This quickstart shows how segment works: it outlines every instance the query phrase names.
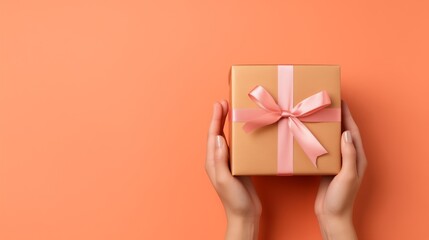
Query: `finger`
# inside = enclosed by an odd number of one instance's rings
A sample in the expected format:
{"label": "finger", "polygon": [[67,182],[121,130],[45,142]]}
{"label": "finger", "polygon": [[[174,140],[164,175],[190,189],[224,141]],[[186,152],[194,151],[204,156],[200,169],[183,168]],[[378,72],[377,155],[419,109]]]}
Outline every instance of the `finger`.
{"label": "finger", "polygon": [[347,103],[344,101],[342,101],[342,106],[341,104],[342,110],[342,117],[343,121],[342,121],[344,129],[345,130],[353,130],[353,131],[357,130],[357,126],[353,118]]}
{"label": "finger", "polygon": [[333,178],[333,176],[325,176],[321,178],[318,191],[318,197],[320,196],[323,200],[325,194],[327,190],[329,185]]}
{"label": "finger", "polygon": [[216,147],[214,160],[215,172],[216,183],[222,186],[226,184],[233,178],[230,171],[228,164],[228,151],[227,147],[226,142],[223,136],[217,134],[216,139]]}
{"label": "finger", "polygon": [[353,137],[353,140],[357,150],[360,148],[363,150],[361,142],[361,138],[360,134],[359,129],[351,114],[350,110],[346,102],[342,101],[342,114],[343,119],[344,131],[349,130],[351,133]]}
{"label": "finger", "polygon": [[244,176],[238,176],[240,177],[236,177],[239,179],[240,179],[240,180],[251,195],[256,195],[257,197],[257,194],[252,181],[250,177]]}
{"label": "finger", "polygon": [[321,178],[315,203],[315,213],[318,215],[322,214],[323,204],[323,200],[325,197],[328,187],[331,182],[333,178],[332,176],[325,176]]}
{"label": "finger", "polygon": [[342,101],[342,108],[343,118],[344,130],[350,130],[352,136],[353,142],[355,146],[357,154],[357,171],[360,178],[363,176],[366,169],[367,163],[366,155],[365,154],[359,129],[352,116],[349,108],[346,102]]}
{"label": "finger", "polygon": [[213,106],[213,110],[211,122],[209,128],[207,142],[207,147],[206,166],[205,164],[207,174],[212,181],[213,183],[215,176],[215,166],[214,162],[216,145],[216,137],[219,133],[220,125],[221,125],[222,113],[222,108],[219,103],[216,102]]}
{"label": "finger", "polygon": [[364,157],[359,157],[357,163],[357,170],[359,178],[362,179],[365,173],[367,166],[367,160],[366,156],[362,156]]}
{"label": "finger", "polygon": [[254,186],[251,178],[249,177],[241,177],[239,178],[249,193],[251,197],[252,201],[257,208],[259,212],[259,214],[262,209],[261,203],[258,195]]}
{"label": "finger", "polygon": [[342,165],[342,167],[340,173],[342,175],[346,175],[352,177],[357,177],[356,156],[356,151],[355,147],[353,143],[353,139],[350,131],[348,130],[342,134],[341,143]]}
{"label": "finger", "polygon": [[228,106],[228,102],[225,100],[223,100],[219,103],[221,103],[222,109],[222,125],[221,123],[222,129],[222,134],[224,137],[223,131],[225,123],[229,108]]}
{"label": "finger", "polygon": [[209,129],[209,136],[214,136],[219,135],[222,129],[222,118],[223,112],[221,104],[220,104],[217,102],[215,102],[213,108],[213,112],[211,121]]}

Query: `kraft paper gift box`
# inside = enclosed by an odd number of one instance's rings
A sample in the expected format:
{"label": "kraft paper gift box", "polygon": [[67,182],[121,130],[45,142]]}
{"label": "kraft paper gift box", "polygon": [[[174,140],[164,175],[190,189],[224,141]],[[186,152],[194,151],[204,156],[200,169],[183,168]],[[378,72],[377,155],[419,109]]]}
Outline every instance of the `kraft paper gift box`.
{"label": "kraft paper gift box", "polygon": [[231,106],[230,145],[231,170],[233,175],[333,175],[338,173],[341,167],[340,141],[341,137],[341,107],[340,84],[340,67],[332,65],[238,65],[232,66],[230,78],[230,102]]}

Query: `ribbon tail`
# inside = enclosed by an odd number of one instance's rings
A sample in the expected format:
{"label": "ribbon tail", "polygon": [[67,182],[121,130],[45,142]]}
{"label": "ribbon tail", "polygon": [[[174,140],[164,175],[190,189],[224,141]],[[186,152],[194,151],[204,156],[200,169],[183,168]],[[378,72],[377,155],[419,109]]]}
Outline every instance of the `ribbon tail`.
{"label": "ribbon tail", "polygon": [[272,124],[276,122],[281,118],[281,114],[277,112],[268,112],[258,117],[253,119],[246,122],[243,126],[244,131],[247,133],[251,132],[265,126]]}
{"label": "ribbon tail", "polygon": [[294,117],[289,117],[289,125],[295,140],[297,141],[305,153],[316,168],[317,168],[317,159],[318,157],[327,153],[327,151],[320,143],[317,139],[305,125],[298,119]]}

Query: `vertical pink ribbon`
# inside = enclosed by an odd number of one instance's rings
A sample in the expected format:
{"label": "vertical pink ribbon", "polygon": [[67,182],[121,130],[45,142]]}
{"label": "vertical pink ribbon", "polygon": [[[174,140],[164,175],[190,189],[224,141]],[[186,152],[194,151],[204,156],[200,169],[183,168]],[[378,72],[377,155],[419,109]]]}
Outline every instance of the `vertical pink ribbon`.
{"label": "vertical pink ribbon", "polygon": [[[285,175],[293,173],[293,136],[291,133],[289,125],[287,118],[281,118],[278,123],[278,141],[277,154],[278,158],[277,165],[277,170],[279,175],[281,174]],[[278,66],[278,105],[283,109],[293,109],[293,66]]]}
{"label": "vertical pink ribbon", "polygon": [[329,96],[326,91],[319,92],[305,99],[294,106],[293,99],[293,84],[294,80],[293,73],[293,66],[278,66],[278,102],[276,103],[273,97],[261,86],[257,86],[249,92],[249,98],[258,105],[260,109],[233,109],[232,114],[232,120],[235,122],[245,122],[243,129],[249,133],[259,128],[278,122],[278,134],[277,171],[279,175],[289,175],[293,174],[293,142],[296,140],[315,167],[317,167],[317,158],[328,152],[320,143],[310,131],[302,122],[321,122],[340,121],[341,117],[341,112],[339,108],[327,108],[331,103]]}

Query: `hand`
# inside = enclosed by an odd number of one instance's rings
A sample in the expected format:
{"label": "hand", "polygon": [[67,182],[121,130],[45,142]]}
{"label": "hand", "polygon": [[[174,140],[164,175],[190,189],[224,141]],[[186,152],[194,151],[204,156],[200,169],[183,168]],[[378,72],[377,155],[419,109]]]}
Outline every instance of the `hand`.
{"label": "hand", "polygon": [[324,239],[357,239],[356,233],[354,229],[352,221],[354,201],[362,180],[367,164],[367,162],[362,143],[358,127],[353,119],[346,103],[342,101],[343,123],[344,131],[342,135],[341,143],[342,163],[341,171],[334,177],[323,177],[320,184],[315,204],[315,211],[318,218],[322,233]]}
{"label": "hand", "polygon": [[249,177],[238,177],[232,176],[229,167],[229,149],[225,140],[223,130],[224,124],[228,111],[228,104],[225,100],[220,103],[216,102],[213,108],[213,113],[208,135],[206,163],[205,166],[207,174],[211,181],[223,204],[226,213],[228,224],[226,234],[226,239],[232,239],[236,240],[243,239],[257,239],[261,209],[260,201]]}

